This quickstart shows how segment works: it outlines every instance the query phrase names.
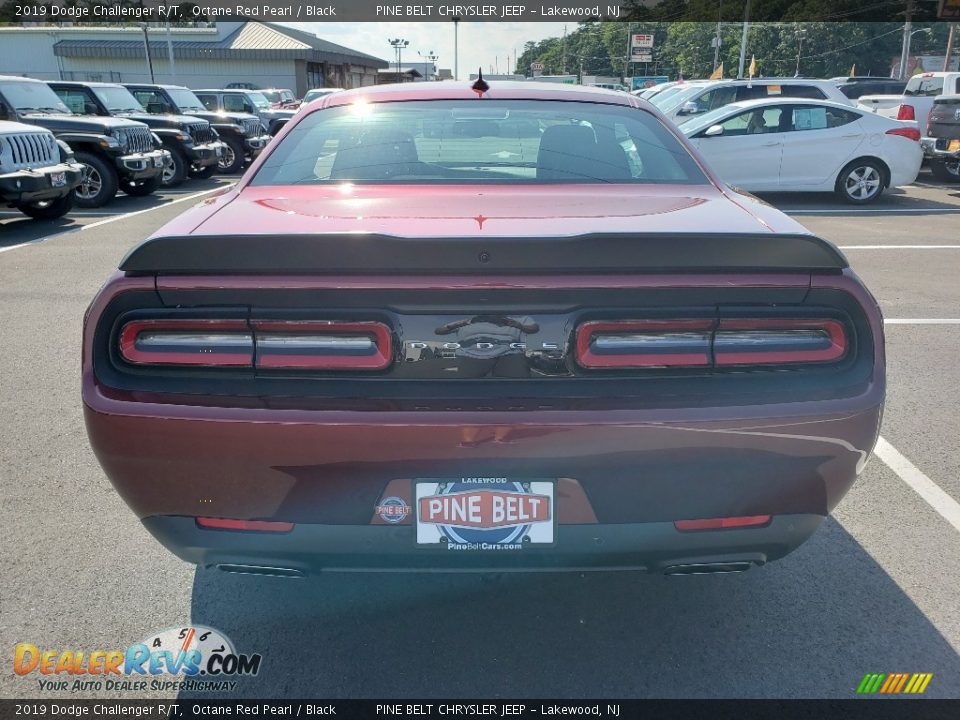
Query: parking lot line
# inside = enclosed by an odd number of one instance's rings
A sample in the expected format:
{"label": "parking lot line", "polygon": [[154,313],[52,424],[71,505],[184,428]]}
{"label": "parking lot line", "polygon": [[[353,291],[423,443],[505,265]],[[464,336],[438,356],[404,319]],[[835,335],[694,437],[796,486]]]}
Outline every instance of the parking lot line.
{"label": "parking lot line", "polygon": [[886,440],[881,435],[878,439],[873,453],[881,460],[939,514],[951,524],[956,530],[960,532],[960,504],[949,495],[921,471]]}
{"label": "parking lot line", "polygon": [[884,318],[884,324],[909,325],[949,325],[960,324],[960,318]]}
{"label": "parking lot line", "polygon": [[113,222],[144,214],[149,212],[194,199],[219,191],[230,188],[233,184],[228,184],[177,198],[156,206],[113,216],[85,225],[26,242],[6,247],[0,247],[0,253],[6,252],[27,246],[34,245],[66,235],[88,230]]}
{"label": "parking lot line", "polygon": [[960,245],[922,245],[913,244],[909,245],[844,245],[838,246],[839,249],[846,250],[881,250],[904,249],[960,249]]}

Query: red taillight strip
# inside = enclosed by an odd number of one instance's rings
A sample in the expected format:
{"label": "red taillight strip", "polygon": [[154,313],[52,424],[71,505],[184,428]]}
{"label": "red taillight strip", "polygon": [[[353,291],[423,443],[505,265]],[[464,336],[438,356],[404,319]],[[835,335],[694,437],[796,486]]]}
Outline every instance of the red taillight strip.
{"label": "red taillight strip", "polygon": [[[835,320],[820,320],[764,318],[765,319],[739,319],[721,320],[714,339],[714,359],[717,366],[769,364],[781,364],[837,361],[845,355],[847,348],[846,334],[842,324]],[[826,333],[827,347],[805,350],[765,350],[761,347],[745,351],[731,351],[724,348],[724,333],[734,334],[738,331],[759,331],[758,335],[762,338],[762,331],[771,332],[771,340],[775,339],[774,333],[781,331],[785,333],[803,330],[822,331]]]}
{"label": "red taillight strip", "polygon": [[[902,128],[895,128],[888,130],[884,134],[904,137],[919,142],[921,138],[921,134],[918,128],[908,127],[904,127]],[[929,123],[929,117],[928,119],[928,125]]]}
{"label": "red taillight strip", "polygon": [[[256,333],[256,367],[261,368],[282,369],[357,370],[383,370],[392,363],[392,342],[390,328],[381,322],[254,321],[252,325]],[[368,344],[361,346],[360,340],[367,340]]]}
{"label": "red taillight strip", "polygon": [[[208,366],[238,366],[253,367],[253,337],[246,322],[242,320],[173,320],[140,320],[128,322],[121,330],[119,340],[120,354],[126,361],[134,364]],[[147,343],[154,343],[154,350],[147,347],[138,347],[138,339],[148,335]],[[162,340],[165,334],[171,338],[170,348],[162,348]],[[183,348],[194,348],[190,352]]]}
{"label": "red taillight strip", "polygon": [[[706,367],[710,365],[710,334],[715,321],[706,319],[682,319],[678,320],[650,320],[594,321],[581,324],[576,331],[576,355],[579,365],[589,369],[622,369],[652,367]],[[640,349],[644,346],[655,347],[659,337],[665,349],[672,343],[698,346],[694,350],[675,352],[619,352],[607,355],[595,352],[594,341],[603,335],[621,337],[626,345],[630,343],[629,334],[638,334],[638,342],[644,335],[648,341],[636,343]]]}
{"label": "red taillight strip", "polygon": [[771,515],[758,515],[754,516],[739,516],[709,519],[687,520],[679,520],[674,522],[675,528],[679,531],[684,532],[753,527],[758,527],[768,525],[771,519]]}
{"label": "red taillight strip", "polygon": [[295,523],[276,521],[242,520],[236,519],[201,517],[196,517],[196,526],[206,529],[240,531],[253,532],[284,533],[292,531]]}

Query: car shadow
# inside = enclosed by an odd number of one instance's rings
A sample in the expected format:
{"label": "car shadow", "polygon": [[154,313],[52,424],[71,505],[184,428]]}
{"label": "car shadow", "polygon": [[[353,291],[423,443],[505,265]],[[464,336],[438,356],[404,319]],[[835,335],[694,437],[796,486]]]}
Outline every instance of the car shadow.
{"label": "car shadow", "polygon": [[[866,672],[933,672],[925,697],[956,697],[960,692],[960,659],[955,651],[897,584],[832,517],[803,547],[783,560],[739,575],[668,577],[628,573],[516,574],[489,576],[465,574],[329,574],[307,579],[282,579],[232,575],[212,570],[197,570],[193,591],[192,622],[219,629],[232,639],[238,652],[263,654],[259,675],[240,679],[231,697],[283,698],[572,697],[852,697]],[[219,697],[197,691],[180,693],[182,699]]]}

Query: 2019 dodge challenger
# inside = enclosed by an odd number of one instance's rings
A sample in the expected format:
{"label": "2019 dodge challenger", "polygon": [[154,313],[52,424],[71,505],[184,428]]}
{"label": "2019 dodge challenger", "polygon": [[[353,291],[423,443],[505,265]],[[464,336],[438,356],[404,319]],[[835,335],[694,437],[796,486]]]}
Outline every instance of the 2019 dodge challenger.
{"label": "2019 dodge challenger", "polygon": [[758,199],[727,187],[657,109],[627,94],[588,88],[480,81],[370,87],[328,95],[300,112],[232,189],[182,214],[129,252],[88,309],[83,340],[82,394],[90,443],[112,484],[155,537],[184,560],[233,572],[294,576],[330,569],[494,571],[633,568],[669,574],[737,572],[784,556],[810,537],[862,471],[878,435],[885,391],[883,326],[878,306],[837,248]]}

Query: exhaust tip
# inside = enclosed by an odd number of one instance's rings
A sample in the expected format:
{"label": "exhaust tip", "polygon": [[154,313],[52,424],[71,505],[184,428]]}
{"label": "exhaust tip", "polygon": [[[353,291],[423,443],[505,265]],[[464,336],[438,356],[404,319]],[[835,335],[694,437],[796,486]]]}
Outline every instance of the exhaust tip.
{"label": "exhaust tip", "polygon": [[215,566],[221,571],[233,574],[253,575],[279,577],[304,577],[305,573],[300,570],[292,568],[265,566],[238,564],[219,564]]}
{"label": "exhaust tip", "polygon": [[753,563],[746,561],[733,561],[729,562],[698,563],[684,564],[680,564],[667,566],[664,570],[664,575],[689,575],[722,574],[742,573],[748,570],[752,567]]}

